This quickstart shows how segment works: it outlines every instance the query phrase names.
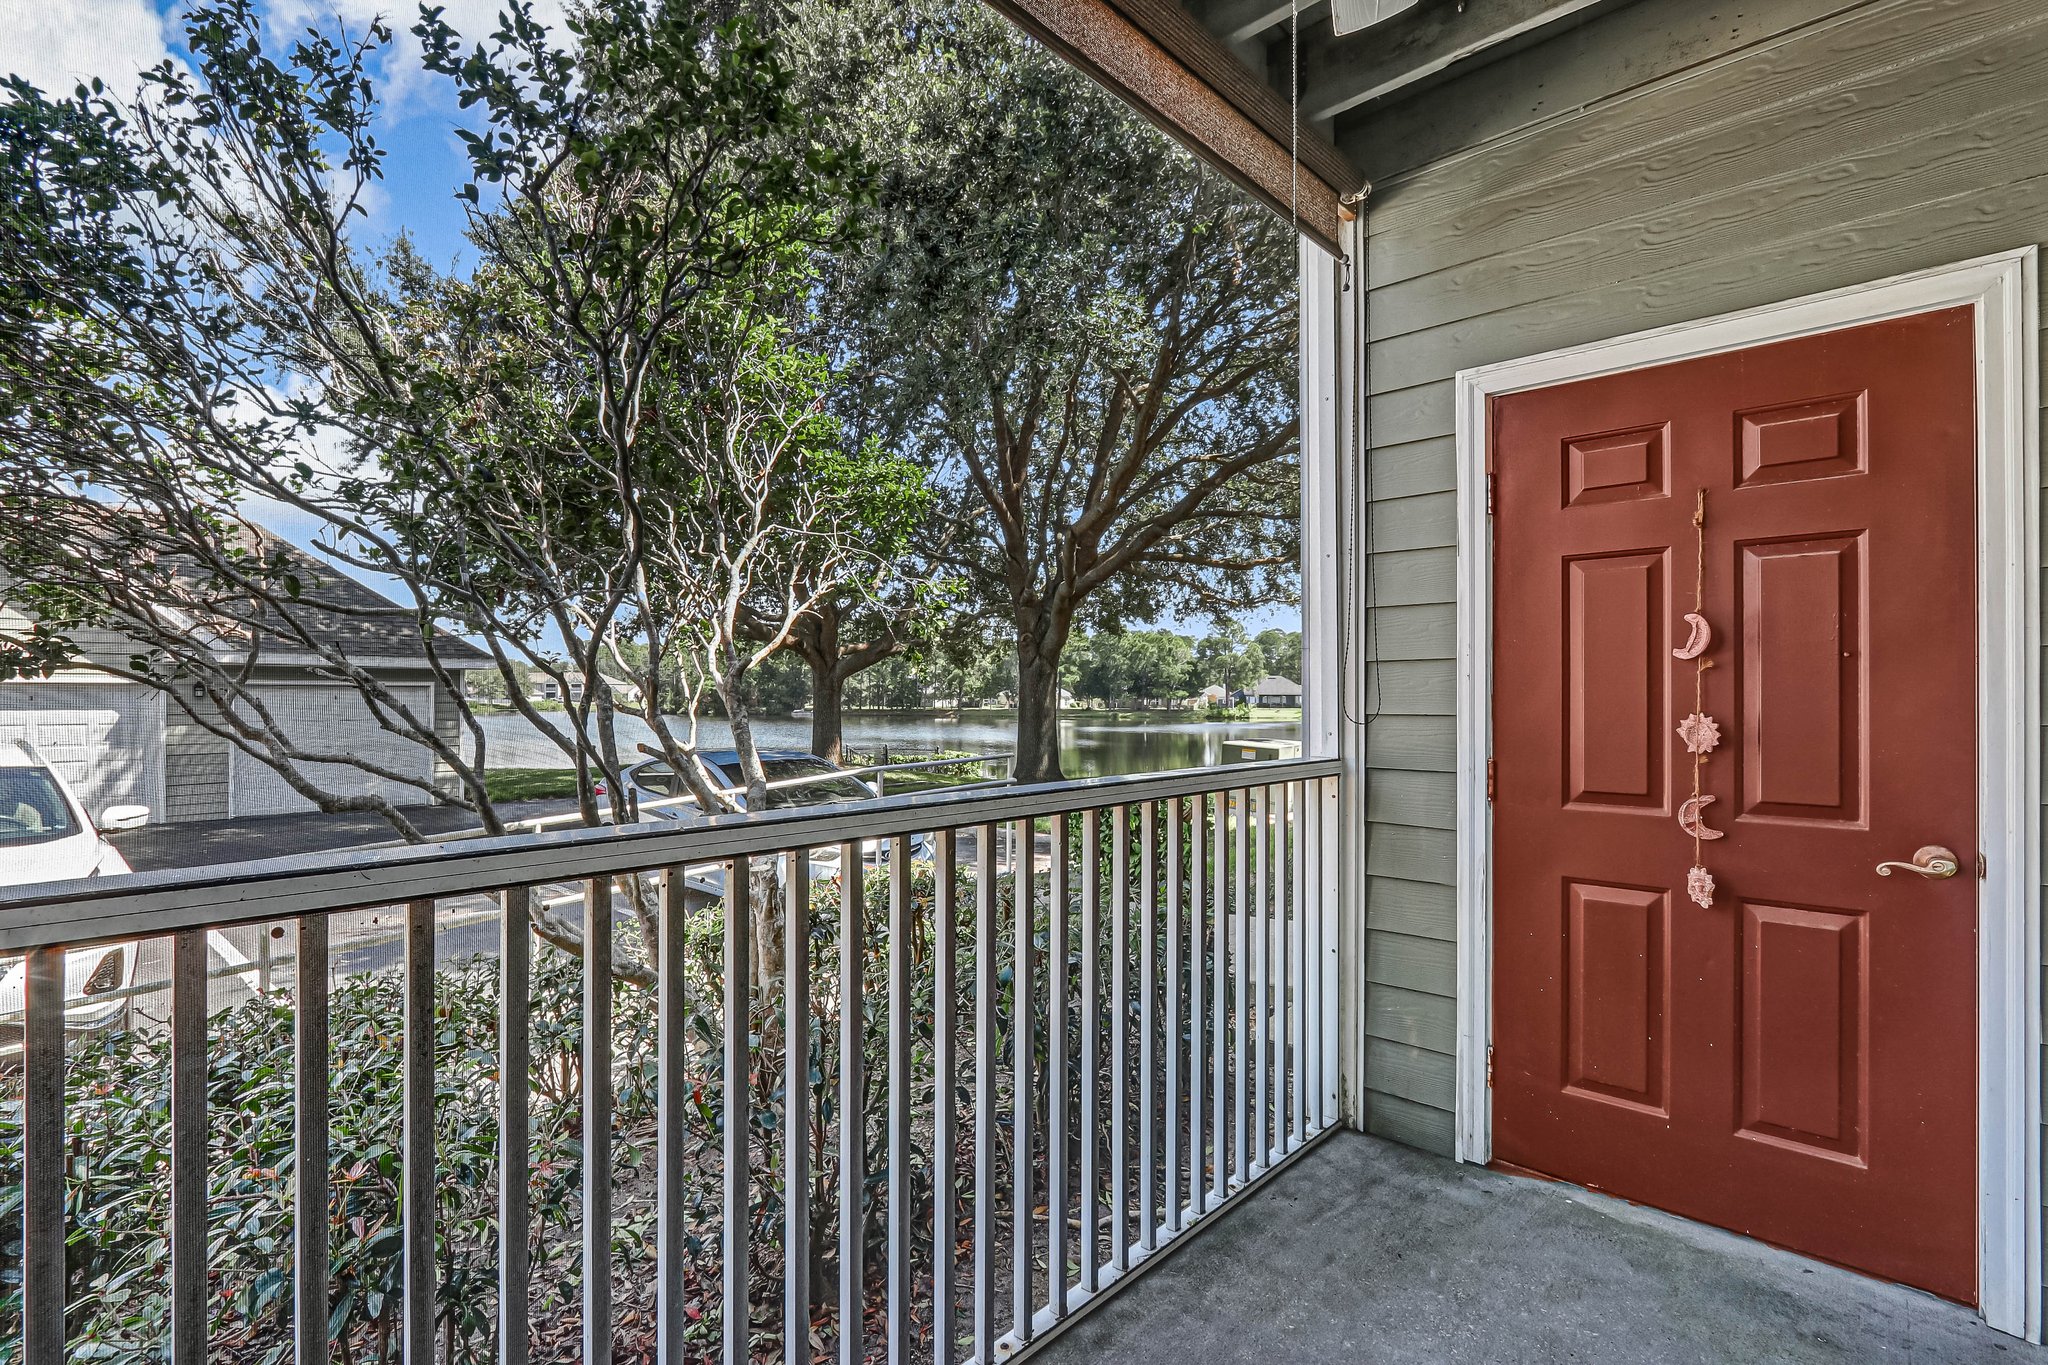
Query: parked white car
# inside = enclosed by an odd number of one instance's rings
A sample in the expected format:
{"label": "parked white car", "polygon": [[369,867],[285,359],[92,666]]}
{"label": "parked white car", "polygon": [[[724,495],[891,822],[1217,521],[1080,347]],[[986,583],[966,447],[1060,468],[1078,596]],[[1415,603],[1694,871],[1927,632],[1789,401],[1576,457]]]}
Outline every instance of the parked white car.
{"label": "parked white car", "polygon": [[[118,804],[104,811],[96,825],[61,774],[31,746],[18,740],[0,744],[0,887],[123,874],[131,870],[119,851],[103,837],[102,830],[128,829],[148,823],[148,807]],[[131,941],[73,950],[66,961],[66,1029],[69,1034],[86,1034],[117,1026],[126,1021],[139,946]],[[25,1006],[25,958],[0,961],[0,1059],[17,1057],[21,1051]]]}

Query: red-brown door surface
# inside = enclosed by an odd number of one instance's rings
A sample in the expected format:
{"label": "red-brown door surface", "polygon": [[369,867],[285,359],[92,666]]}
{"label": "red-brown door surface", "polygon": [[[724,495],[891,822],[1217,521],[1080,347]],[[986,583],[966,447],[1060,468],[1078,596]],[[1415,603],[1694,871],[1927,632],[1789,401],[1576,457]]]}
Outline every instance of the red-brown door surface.
{"label": "red-brown door surface", "polygon": [[[1940,312],[1495,399],[1491,411],[1495,495],[1494,1158],[1616,1194],[1961,1300],[1976,1300],[1974,349],[1969,309]],[[1695,706],[1696,664],[1673,656],[1688,640],[1697,577],[1710,630],[1703,708],[1722,735],[1703,763],[1704,824],[1724,835],[1699,847],[1717,886],[1710,908],[1687,896],[1696,847],[1677,819],[1693,788],[1692,759],[1676,728]],[[1946,880],[1875,869],[1933,844],[1956,850],[1963,872]],[[1704,493],[1704,554],[1693,516]]]}

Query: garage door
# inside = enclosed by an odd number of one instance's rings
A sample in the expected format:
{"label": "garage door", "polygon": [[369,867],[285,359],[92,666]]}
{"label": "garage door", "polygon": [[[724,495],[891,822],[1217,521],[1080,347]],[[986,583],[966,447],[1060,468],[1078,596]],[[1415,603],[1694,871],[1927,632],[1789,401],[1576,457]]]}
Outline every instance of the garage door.
{"label": "garage door", "polygon": [[111,804],[147,804],[159,819],[164,813],[164,769],[165,700],[161,691],[142,685],[106,682],[29,681],[0,684],[0,742],[23,738],[36,747],[71,786],[95,820]]}
{"label": "garage door", "polygon": [[[385,732],[377,723],[360,694],[353,687],[318,685],[273,685],[254,689],[265,708],[294,742],[307,751],[348,753],[391,770],[431,777],[432,757],[423,747]],[[316,809],[270,767],[237,748],[231,758],[230,808],[233,815],[262,815]],[[405,784],[371,776],[354,766],[308,764],[306,774],[325,789],[344,794],[377,793],[398,805],[428,805],[431,795]],[[394,697],[423,720],[431,715],[431,687],[420,685],[391,687]]]}

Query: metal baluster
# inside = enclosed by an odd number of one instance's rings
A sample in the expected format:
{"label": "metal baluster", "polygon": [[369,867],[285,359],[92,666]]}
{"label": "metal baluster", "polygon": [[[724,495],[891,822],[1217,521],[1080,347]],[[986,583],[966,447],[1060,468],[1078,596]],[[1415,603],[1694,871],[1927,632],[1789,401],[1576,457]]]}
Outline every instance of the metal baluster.
{"label": "metal baluster", "polygon": [[957,1080],[957,935],[956,832],[950,829],[937,832],[934,853],[934,925],[933,948],[934,996],[933,1049],[934,1092],[933,1345],[932,1365],[955,1365],[957,1358],[956,1288],[957,1266],[956,1235],[959,1221]]}
{"label": "metal baluster", "polygon": [[1206,1104],[1210,994],[1207,989],[1210,951],[1208,934],[1210,870],[1208,864],[1211,844],[1209,838],[1210,802],[1206,793],[1195,796],[1191,810],[1190,888],[1188,905],[1190,938],[1188,1037],[1189,1056],[1188,1155],[1188,1188],[1190,1211],[1198,1217],[1208,1209],[1207,1158],[1210,1118]]}
{"label": "metal baluster", "polygon": [[974,1095],[975,1177],[974,1237],[974,1326],[977,1360],[985,1365],[995,1359],[996,1335],[994,1319],[995,1155],[994,1151],[996,1047],[995,901],[994,896],[996,826],[987,823],[976,828],[975,1012],[976,1052]]}
{"label": "metal baluster", "polygon": [[1187,808],[1183,799],[1175,797],[1167,805],[1167,845],[1165,859],[1167,901],[1165,1011],[1163,1035],[1165,1047],[1165,1147],[1163,1199],[1167,1233],[1176,1233],[1182,1228],[1181,1186],[1183,1091],[1182,1061],[1185,1041],[1182,1030],[1181,1009],[1185,964],[1183,946],[1183,848],[1182,822]]}
{"label": "metal baluster", "polygon": [[913,1156],[911,1093],[912,1045],[910,1019],[910,871],[908,837],[898,834],[889,840],[889,1034],[888,1117],[889,1139],[887,1231],[888,1285],[888,1349],[891,1362],[907,1362],[912,1348],[910,1275],[912,1202],[909,1183]]}
{"label": "metal baluster", "polygon": [[1068,1307],[1067,1201],[1069,1180],[1068,1163],[1069,1142],[1067,1092],[1068,1065],[1070,948],[1068,938],[1068,853],[1070,817],[1063,812],[1049,820],[1052,848],[1049,871],[1048,917],[1049,1027],[1046,1081],[1048,1120],[1046,1139],[1048,1160],[1047,1227],[1048,1307],[1055,1320],[1066,1317]]}
{"label": "metal baluster", "polygon": [[784,1194],[784,1365],[812,1365],[809,1337],[811,1288],[810,1206],[811,1187],[810,1156],[811,1123],[809,856],[807,848],[786,854],[783,1109],[782,1122]]}
{"label": "metal baluster", "polygon": [[609,877],[586,882],[584,904],[582,1076],[583,1080],[583,1317],[582,1337],[584,1360],[604,1360],[611,1351],[612,1277],[610,1251],[612,1196],[611,1126],[614,1101],[612,1083],[613,1008],[612,983],[613,939],[612,891]]}
{"label": "metal baluster", "polygon": [[1297,915],[1301,921],[1304,1002],[1301,1007],[1304,1055],[1301,1085],[1308,1115],[1303,1134],[1323,1128],[1322,1083],[1326,1061],[1322,1048],[1321,934],[1319,868],[1319,790],[1315,784],[1302,784],[1297,811]]}
{"label": "metal baluster", "polygon": [[1307,1016],[1306,967],[1305,878],[1303,864],[1302,831],[1306,800],[1306,785],[1298,782],[1287,786],[1288,818],[1286,823],[1287,857],[1283,865],[1290,875],[1290,901],[1288,921],[1291,1011],[1289,1016],[1290,1064],[1288,1076],[1291,1122],[1290,1151],[1308,1137],[1306,1087],[1313,1073],[1308,1068],[1305,1033]]}
{"label": "metal baluster", "polygon": [[1082,997],[1079,1030],[1081,1055],[1080,1100],[1080,1286],[1091,1293],[1100,1288],[1099,1243],[1100,1200],[1098,1083],[1101,1018],[1099,994],[1100,918],[1100,811],[1093,809],[1083,812],[1081,934]]}
{"label": "metal baluster", "polygon": [[1240,1184],[1250,1178],[1252,1144],[1251,1140],[1250,1077],[1257,1064],[1251,1053],[1250,1012],[1254,1003],[1248,971],[1256,965],[1248,962],[1250,950],[1250,897],[1249,876],[1250,792],[1248,788],[1232,793],[1234,897],[1233,932],[1234,945],[1233,1008],[1234,1023],[1235,1117],[1233,1181]]}
{"label": "metal baluster", "polygon": [[207,1351],[207,1031],[208,980],[206,930],[186,929],[173,934],[171,1043],[172,1047],[171,1124],[171,1250],[170,1359],[173,1365],[202,1365]]}
{"label": "metal baluster", "polygon": [[1213,836],[1214,866],[1211,906],[1213,918],[1212,1061],[1213,1065],[1211,1207],[1221,1206],[1227,1195],[1230,1169],[1231,1136],[1229,1122],[1229,1025],[1231,1006],[1233,920],[1230,913],[1229,833],[1231,797],[1228,792],[1215,793]]}
{"label": "metal baluster", "polygon": [[1013,908],[1012,1109],[1013,1333],[1021,1344],[1032,1340],[1034,1298],[1033,1169],[1035,1099],[1034,1088],[1035,1035],[1034,920],[1035,820],[1016,821],[1012,841],[1017,858],[1013,875]]}
{"label": "metal baluster", "polygon": [[1118,1271],[1128,1270],[1130,1197],[1128,1143],[1130,1070],[1129,1063],[1129,964],[1131,920],[1129,862],[1129,808],[1120,805],[1113,808],[1112,853],[1112,911],[1110,973],[1111,1115],[1110,1119],[1111,1241],[1111,1266]]}
{"label": "metal baluster", "polygon": [[502,1365],[524,1365],[529,1353],[530,1121],[530,1073],[531,942],[528,889],[518,888],[500,894],[499,1103],[499,1358]]}
{"label": "metal baluster", "polygon": [[66,1358],[66,1213],[65,1032],[66,950],[47,947],[29,950],[25,964],[24,1017],[23,1318],[24,1365],[64,1365]]}
{"label": "metal baluster", "polygon": [[1148,801],[1140,807],[1141,861],[1139,919],[1139,1040],[1139,1156],[1138,1161],[1139,1247],[1148,1252],[1157,1247],[1155,1102],[1157,1030],[1155,1000],[1158,991],[1157,968],[1158,930],[1158,856],[1157,803]]}
{"label": "metal baluster", "polygon": [[1323,1030],[1323,1071],[1320,1083],[1324,1123],[1335,1123],[1339,1118],[1341,1053],[1338,1035],[1340,1025],[1338,912],[1339,790],[1337,779],[1330,778],[1321,783],[1318,824],[1320,874],[1319,893],[1319,914],[1322,936],[1321,966],[1322,980],[1321,1023]]}
{"label": "metal baluster", "polygon": [[[750,1187],[750,1058],[752,943],[751,859],[741,855],[726,867],[723,957],[723,1056],[722,1061],[724,1182],[722,1219],[723,1357],[727,1365],[746,1365],[749,1359]],[[607,1357],[586,1351],[586,1360],[601,1360]]]}
{"label": "metal baluster", "polygon": [[403,1143],[402,1194],[403,1357],[406,1365],[435,1365],[435,1285],[434,1001],[435,942],[434,901],[412,901],[406,906],[403,978]]}
{"label": "metal baluster", "polygon": [[839,1088],[838,1102],[840,1171],[838,1332],[840,1365],[860,1365],[863,1360],[865,1131],[863,1056],[865,1011],[863,845],[857,841],[840,845],[841,895],[839,958],[840,973]]}
{"label": "metal baluster", "polygon": [[658,1121],[657,1140],[657,1266],[658,1280],[657,1323],[660,1365],[683,1365],[690,1357],[688,1302],[689,1232],[689,1098],[690,1094],[689,1015],[686,979],[687,869],[667,868],[660,875],[661,916],[658,941],[657,1058]]}
{"label": "metal baluster", "polygon": [[1252,949],[1254,960],[1254,1033],[1252,1151],[1253,1170],[1262,1170],[1270,1163],[1272,1119],[1274,1111],[1271,1077],[1273,1065],[1273,978],[1271,868],[1269,855],[1271,787],[1262,785],[1251,792],[1251,840],[1253,851]]}
{"label": "metal baluster", "polygon": [[1271,1111],[1268,1165],[1278,1161],[1289,1147],[1288,1097],[1289,1032],[1288,985],[1290,977],[1288,933],[1287,890],[1290,883],[1285,847],[1286,793],[1284,785],[1268,786],[1270,866],[1268,897],[1270,914],[1272,1010],[1271,1089]]}
{"label": "metal baluster", "polygon": [[295,971],[294,1064],[294,1334],[297,1365],[325,1365],[330,1360],[329,1245],[329,928],[326,916],[314,913],[298,920]]}

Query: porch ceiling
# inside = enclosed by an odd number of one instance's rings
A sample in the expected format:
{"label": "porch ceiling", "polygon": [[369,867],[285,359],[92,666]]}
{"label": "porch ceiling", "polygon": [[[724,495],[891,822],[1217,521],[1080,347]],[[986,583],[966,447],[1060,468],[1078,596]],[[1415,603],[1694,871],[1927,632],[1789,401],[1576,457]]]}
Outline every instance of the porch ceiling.
{"label": "porch ceiling", "polygon": [[[1299,130],[1291,97],[1295,50],[1288,33],[1297,6],[1272,0],[987,0],[997,9],[1113,90],[1281,213],[1298,212],[1304,233],[1334,249],[1346,199],[1364,188],[1363,177],[1336,147],[1339,128],[1367,117],[1375,104],[1539,40],[1630,0],[1428,0],[1370,27],[1340,36],[1334,31],[1330,0],[1299,0]],[[1297,183],[1291,166],[1297,138],[1303,174]]]}
{"label": "porch ceiling", "polygon": [[1641,1362],[1917,1362],[2048,1361],[2048,1351],[1992,1332],[1968,1309],[1586,1191],[1459,1165],[1363,1135],[1335,1135],[1043,1349],[1034,1359],[1053,1365],[1113,1360],[1132,1365],[1208,1365],[1369,1360],[1386,1364],[1570,1360],[1585,1365],[1637,1365]]}

